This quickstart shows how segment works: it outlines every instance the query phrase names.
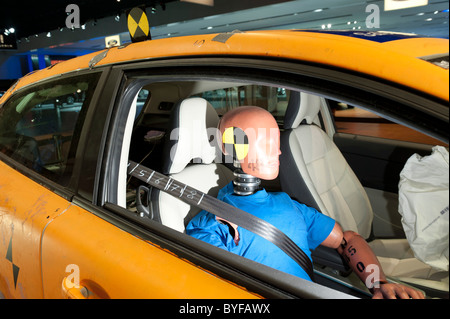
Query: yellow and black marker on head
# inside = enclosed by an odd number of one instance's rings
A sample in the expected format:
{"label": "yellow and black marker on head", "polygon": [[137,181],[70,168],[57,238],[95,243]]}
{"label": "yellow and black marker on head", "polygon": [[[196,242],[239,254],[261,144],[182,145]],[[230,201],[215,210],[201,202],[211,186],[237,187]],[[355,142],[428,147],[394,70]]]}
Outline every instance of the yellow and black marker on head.
{"label": "yellow and black marker on head", "polygon": [[248,138],[245,132],[241,129],[237,127],[228,127],[224,132],[222,138],[222,142],[224,146],[224,149],[227,154],[232,155],[235,160],[239,161],[244,159],[248,155],[249,145]]}
{"label": "yellow and black marker on head", "polygon": [[127,23],[132,42],[139,42],[147,40],[151,40],[150,28],[148,19],[145,11],[145,7],[136,7],[127,12]]}

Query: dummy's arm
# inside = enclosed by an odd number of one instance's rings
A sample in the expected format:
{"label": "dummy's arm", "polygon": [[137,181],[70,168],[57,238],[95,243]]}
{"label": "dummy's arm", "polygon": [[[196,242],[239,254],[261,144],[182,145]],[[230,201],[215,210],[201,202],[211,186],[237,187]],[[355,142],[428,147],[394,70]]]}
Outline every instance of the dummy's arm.
{"label": "dummy's arm", "polygon": [[352,231],[343,232],[339,224],[336,223],[334,229],[322,245],[334,248],[341,254],[348,263],[351,268],[373,294],[373,298],[379,299],[383,298],[392,299],[400,298],[404,299],[415,298],[420,299],[424,298],[422,293],[411,288],[400,284],[394,284],[388,282],[377,258],[365,240],[358,234]]}

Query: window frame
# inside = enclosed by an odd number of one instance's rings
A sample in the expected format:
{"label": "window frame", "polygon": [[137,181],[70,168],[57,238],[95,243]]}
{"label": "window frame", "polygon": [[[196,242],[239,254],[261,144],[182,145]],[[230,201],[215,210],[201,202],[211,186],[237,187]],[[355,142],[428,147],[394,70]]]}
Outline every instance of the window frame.
{"label": "window frame", "polygon": [[[85,141],[82,137],[87,125],[86,124],[88,118],[97,104],[99,93],[104,85],[106,79],[105,74],[102,70],[84,70],[80,71],[71,72],[41,80],[14,91],[8,99],[2,103],[1,107],[5,107],[11,100],[18,96],[31,91],[35,88],[59,83],[62,79],[64,81],[69,79],[91,74],[96,73],[98,76],[89,103],[84,106],[86,114],[85,113],[84,123],[77,127],[74,128],[74,133],[77,128],[81,131],[77,132],[80,135],[75,153],[75,159],[79,158],[85,143]],[[0,158],[3,162],[24,175],[66,199],[70,201],[76,192],[76,188],[74,186],[80,177],[78,167],[80,164],[76,159],[71,173],[67,185],[63,185],[46,177],[38,172],[13,159],[9,156],[3,153],[0,153]]]}
{"label": "window frame", "polygon": [[[264,267],[257,267],[250,261],[234,256],[230,259],[229,252],[215,250],[207,244],[196,241],[168,228],[150,220],[143,221],[114,203],[114,180],[116,180],[123,137],[124,122],[116,119],[125,118],[128,113],[124,106],[128,101],[123,95],[128,93],[128,98],[139,91],[140,86],[128,87],[130,78],[144,76],[154,81],[166,81],[185,80],[194,78],[207,79],[214,75],[228,81],[232,78],[239,82],[246,78],[259,81],[272,86],[277,86],[317,93],[327,98],[337,98],[350,104],[362,104],[357,102],[367,96],[381,94],[369,108],[377,111],[397,121],[400,115],[398,108],[391,111],[377,107],[380,101],[389,101],[390,106],[399,102],[408,105],[414,114],[409,124],[419,129],[448,140],[448,132],[443,133],[441,120],[441,130],[437,133],[427,129],[434,120],[427,118],[428,122],[414,123],[413,119],[423,115],[427,116],[428,111],[424,112],[421,102],[426,101],[428,105],[432,104],[436,113],[444,113],[439,116],[445,118],[444,102],[420,93],[383,80],[379,80],[345,70],[338,70],[326,66],[282,60],[255,58],[229,57],[194,57],[138,62],[113,67],[115,73],[122,73],[113,108],[110,112],[112,116],[106,134],[100,174],[97,185],[97,205],[103,207],[99,215],[106,214],[120,224],[125,223],[129,231],[151,241],[196,264],[234,282],[254,285],[256,280],[266,292],[281,289],[289,294],[306,297],[307,293],[303,290],[288,284],[280,274],[273,277],[266,273]],[[331,86],[324,89],[323,83]],[[346,88],[344,95],[342,88]]]}
{"label": "window frame", "polygon": [[[448,148],[448,144],[442,142],[434,139],[423,133],[416,131],[417,132],[412,132],[417,139],[410,138],[406,137],[409,127],[399,123],[392,122],[382,117],[371,111],[362,109],[362,108],[354,106],[349,107],[356,110],[354,111],[367,115],[367,117],[351,116],[345,116],[346,110],[336,110],[336,113],[332,112],[333,120],[336,124],[335,129],[335,133],[355,135],[365,137],[369,137],[379,138],[401,142],[420,143],[427,145],[440,145]],[[357,132],[357,129],[345,128],[340,129],[338,123],[345,125],[348,124],[354,123],[358,125],[366,124],[371,125],[389,125],[396,129],[400,133],[397,133],[398,137],[394,137],[382,134],[378,135],[371,132],[366,133],[362,132]],[[326,100],[330,107],[335,106],[337,102],[332,100]],[[403,139],[402,135],[406,136]]]}

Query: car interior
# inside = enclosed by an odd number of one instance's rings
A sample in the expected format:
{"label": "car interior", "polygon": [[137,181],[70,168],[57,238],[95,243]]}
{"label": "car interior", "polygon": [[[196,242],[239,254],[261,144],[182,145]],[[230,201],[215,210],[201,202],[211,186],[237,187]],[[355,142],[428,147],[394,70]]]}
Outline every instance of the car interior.
{"label": "car interior", "polygon": [[44,84],[18,94],[8,102],[11,106],[1,110],[5,113],[3,127],[8,128],[0,133],[0,146],[4,152],[19,162],[50,179],[66,186],[70,178],[77,144],[77,140],[73,135],[80,130],[87,107],[82,107],[89,104],[93,91],[96,76],[68,78],[57,85],[51,84]]}
{"label": "car interior", "polygon": [[[280,176],[272,181],[262,181],[262,186],[268,191],[284,191],[294,199],[313,207],[337,220],[345,230],[353,230],[365,237],[380,261],[389,279],[413,285],[425,291],[429,296],[443,297],[448,293],[448,271],[439,271],[417,259],[414,255],[403,232],[398,211],[398,196],[393,189],[378,189],[373,185],[364,185],[365,177],[357,175],[373,166],[372,163],[364,164],[350,152],[352,139],[358,139],[358,143],[380,141],[378,137],[356,137],[338,132],[332,109],[338,102],[309,92],[257,83],[198,79],[178,81],[150,82],[142,86],[132,102],[125,130],[121,156],[168,176],[216,198],[220,189],[233,180],[233,161],[223,155],[216,142],[215,130],[221,117],[226,111],[245,105],[259,106],[271,112],[279,124],[281,135]],[[118,179],[118,205],[143,218],[148,218],[183,234],[187,223],[199,212],[200,208],[189,205],[168,194],[126,174],[126,166],[122,164]],[[335,251],[317,249],[313,254],[316,272],[342,285],[364,289]],[[386,144],[403,150],[402,155],[405,159],[417,151],[427,155],[433,146],[407,142],[388,140]],[[404,162],[395,164],[401,168]],[[339,149],[344,144],[344,152]]]}

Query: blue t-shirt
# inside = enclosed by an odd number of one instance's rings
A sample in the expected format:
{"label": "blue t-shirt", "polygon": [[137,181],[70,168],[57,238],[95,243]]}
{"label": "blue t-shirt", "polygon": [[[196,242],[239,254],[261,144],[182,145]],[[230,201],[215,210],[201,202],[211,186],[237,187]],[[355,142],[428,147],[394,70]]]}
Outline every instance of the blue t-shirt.
{"label": "blue t-shirt", "polygon": [[[233,194],[233,186],[232,182],[219,191],[218,199],[239,208],[272,224],[288,236],[311,258],[311,252],[326,239],[331,232],[335,224],[334,220],[320,213],[315,209],[299,203],[291,199],[285,192],[268,192],[261,190],[251,195],[241,196]],[[227,226],[217,221],[215,215],[202,210],[190,222],[186,228],[186,233],[211,244],[268,266],[305,279],[311,280],[304,270],[291,258],[277,246],[265,239],[241,227],[238,227],[239,241],[237,245]]]}

